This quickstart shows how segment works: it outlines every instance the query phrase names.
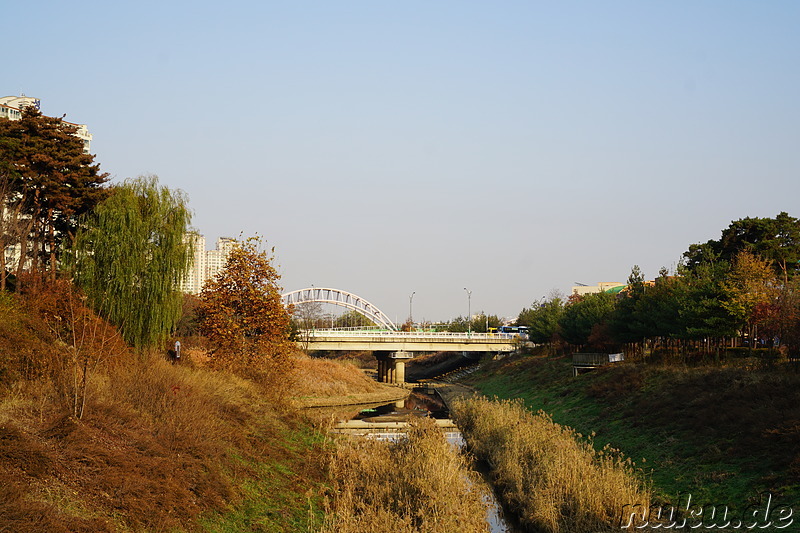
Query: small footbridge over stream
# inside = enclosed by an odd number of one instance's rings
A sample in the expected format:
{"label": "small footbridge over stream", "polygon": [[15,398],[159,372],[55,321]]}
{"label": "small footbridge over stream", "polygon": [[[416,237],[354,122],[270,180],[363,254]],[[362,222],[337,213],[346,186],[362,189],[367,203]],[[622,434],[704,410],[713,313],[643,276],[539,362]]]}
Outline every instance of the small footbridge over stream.
{"label": "small footbridge over stream", "polygon": [[385,313],[369,302],[354,294],[337,289],[312,287],[287,293],[282,296],[284,304],[294,306],[310,303],[321,303],[337,305],[362,314],[378,326],[372,328],[314,329],[298,332],[297,343],[304,349],[310,351],[373,351],[378,361],[378,380],[387,383],[403,383],[405,379],[405,361],[414,357],[414,353],[429,352],[508,352],[516,350],[520,340],[518,335],[506,333],[461,333],[421,331],[401,332]]}

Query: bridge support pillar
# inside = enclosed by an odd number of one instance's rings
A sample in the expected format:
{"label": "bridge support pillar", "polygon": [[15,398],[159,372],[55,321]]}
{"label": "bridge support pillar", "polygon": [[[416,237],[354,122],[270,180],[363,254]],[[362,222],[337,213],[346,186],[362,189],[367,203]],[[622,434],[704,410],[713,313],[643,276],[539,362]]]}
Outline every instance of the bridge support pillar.
{"label": "bridge support pillar", "polygon": [[391,363],[388,357],[388,352],[376,352],[375,355],[378,361],[377,377],[377,381],[383,383],[390,383],[389,378],[389,370]]}
{"label": "bridge support pillar", "polygon": [[401,384],[405,382],[405,362],[401,360],[395,360],[395,383]]}
{"label": "bridge support pillar", "polygon": [[378,372],[377,379],[379,382],[391,384],[403,384],[405,381],[405,360],[413,358],[413,353],[409,352],[400,351],[396,352],[376,352],[375,356],[378,360]]}

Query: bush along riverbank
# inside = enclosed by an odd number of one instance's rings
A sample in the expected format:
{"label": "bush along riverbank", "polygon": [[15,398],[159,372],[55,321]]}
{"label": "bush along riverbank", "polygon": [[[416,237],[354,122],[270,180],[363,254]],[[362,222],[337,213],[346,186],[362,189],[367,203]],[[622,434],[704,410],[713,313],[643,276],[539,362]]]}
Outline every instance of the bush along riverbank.
{"label": "bush along riverbank", "polygon": [[[633,460],[652,481],[654,509],[683,508],[685,514],[715,506],[720,510],[727,509],[732,528],[742,519],[742,529],[748,525],[774,527],[783,526],[783,531],[792,531],[800,522],[800,376],[792,368],[779,366],[757,369],[740,366],[678,366],[623,363],[572,377],[570,357],[541,357],[520,355],[488,363],[465,381],[489,397],[514,398],[529,412],[545,411],[555,422],[573,427],[583,435],[592,434],[595,450],[611,444]],[[726,522],[716,522],[717,529]]]}

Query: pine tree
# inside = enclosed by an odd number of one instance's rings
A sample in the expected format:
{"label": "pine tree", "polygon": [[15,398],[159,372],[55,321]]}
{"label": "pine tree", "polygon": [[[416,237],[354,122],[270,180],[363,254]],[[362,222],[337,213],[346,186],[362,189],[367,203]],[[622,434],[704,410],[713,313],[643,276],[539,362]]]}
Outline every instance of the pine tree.
{"label": "pine tree", "polygon": [[78,217],[88,212],[109,193],[105,186],[109,175],[100,172],[99,164],[94,163],[94,156],[84,153],[82,140],[74,135],[77,129],[60,118],[46,117],[33,107],[23,108],[20,121],[0,119],[0,159],[3,163],[2,173],[7,200],[13,201],[31,227],[18,240],[23,252],[16,267],[19,274],[24,269],[30,252],[31,256],[31,271],[49,271],[51,279],[55,278],[61,252],[74,239]]}

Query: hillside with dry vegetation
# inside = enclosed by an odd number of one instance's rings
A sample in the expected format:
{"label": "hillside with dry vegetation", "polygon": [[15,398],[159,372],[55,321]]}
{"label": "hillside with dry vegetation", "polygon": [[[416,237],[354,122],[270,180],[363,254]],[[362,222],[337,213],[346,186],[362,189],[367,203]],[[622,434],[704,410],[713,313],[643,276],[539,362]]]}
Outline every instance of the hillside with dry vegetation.
{"label": "hillside with dry vegetation", "polygon": [[220,530],[291,531],[306,530],[321,513],[321,495],[327,472],[319,451],[324,439],[294,410],[292,397],[371,394],[386,389],[353,367],[294,354],[288,363],[247,379],[228,372],[207,369],[201,348],[189,348],[179,363],[168,360],[166,350],[137,354],[123,343],[115,329],[93,314],[70,289],[55,290],[50,284],[24,294],[0,293],[0,531],[165,531]]}

